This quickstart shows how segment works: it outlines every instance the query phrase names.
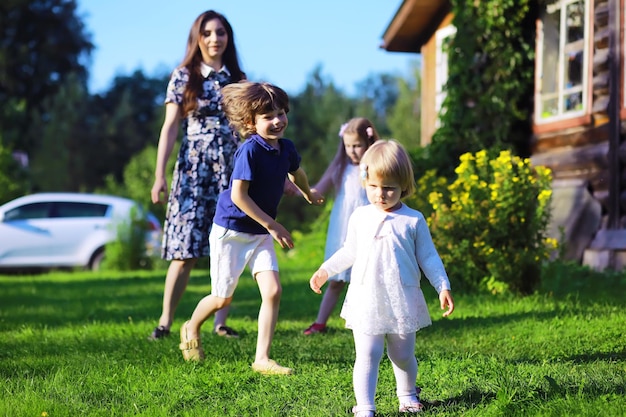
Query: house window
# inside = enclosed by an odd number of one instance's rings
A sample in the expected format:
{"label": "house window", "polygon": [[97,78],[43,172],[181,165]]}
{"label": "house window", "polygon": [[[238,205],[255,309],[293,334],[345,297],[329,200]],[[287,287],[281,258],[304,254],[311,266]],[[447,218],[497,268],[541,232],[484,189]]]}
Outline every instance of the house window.
{"label": "house window", "polygon": [[445,89],[445,85],[448,79],[448,47],[452,39],[456,33],[456,28],[450,25],[436,31],[436,57],[435,80],[435,108],[438,115],[436,122],[436,127],[440,128],[440,117],[442,113],[442,108],[443,102],[446,97],[447,93]]}
{"label": "house window", "polygon": [[547,5],[541,21],[538,37],[537,71],[538,77],[537,81],[538,95],[535,118],[537,123],[550,122],[585,114],[588,104],[587,90],[589,46],[587,40],[589,35],[588,31],[589,1],[583,0],[558,0]]}

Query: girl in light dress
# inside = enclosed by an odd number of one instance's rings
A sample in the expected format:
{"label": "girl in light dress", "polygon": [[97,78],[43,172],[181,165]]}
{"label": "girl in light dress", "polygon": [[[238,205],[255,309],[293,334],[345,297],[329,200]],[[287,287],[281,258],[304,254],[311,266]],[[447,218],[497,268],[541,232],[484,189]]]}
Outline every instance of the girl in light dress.
{"label": "girl in light dress", "polygon": [[[313,187],[324,195],[333,187],[336,193],[330,216],[325,249],[325,259],[327,259],[341,247],[346,236],[348,219],[351,213],[357,208],[368,203],[366,194],[359,177],[359,165],[361,158],[370,145],[379,139],[378,133],[371,122],[367,118],[358,117],[350,120],[341,126],[339,133],[341,139],[336,154],[317,184]],[[305,335],[326,332],[326,324],[341,295],[346,284],[350,279],[350,268],[329,278],[329,284],[323,296],[315,322],[303,331]]]}
{"label": "girl in light dress", "polygon": [[410,157],[400,144],[392,140],[379,140],[366,151],[361,160],[360,175],[370,204],[357,208],[350,217],[346,239],[343,247],[322,264],[309,281],[311,289],[319,294],[328,277],[352,267],[351,279],[341,313],[346,322],[346,327],[353,330],[356,356],[353,372],[353,385],[357,404],[352,410],[356,417],[372,417],[376,408],[374,403],[379,365],[387,341],[387,352],[393,366],[400,413],[417,413],[423,410],[416,382],[418,365],[414,352],[416,331],[431,324],[428,308],[420,286],[420,268],[439,295],[440,306],[445,317],[453,313],[454,305],[449,279],[432,240],[426,221],[422,213],[403,204],[400,200],[415,192],[415,183]]}

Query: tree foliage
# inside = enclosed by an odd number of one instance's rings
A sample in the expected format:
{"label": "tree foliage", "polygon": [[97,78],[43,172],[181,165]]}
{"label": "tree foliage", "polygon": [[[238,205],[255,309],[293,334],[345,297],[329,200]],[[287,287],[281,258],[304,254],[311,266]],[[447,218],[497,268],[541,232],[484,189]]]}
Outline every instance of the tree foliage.
{"label": "tree foliage", "polygon": [[12,150],[7,146],[3,144],[2,136],[0,132],[0,205],[24,194],[28,187],[28,179],[26,171],[16,160],[13,156]]}
{"label": "tree foliage", "polygon": [[[76,0],[10,0],[0,5],[0,96],[3,102],[0,118],[2,145],[0,152],[0,167],[10,173],[5,180],[20,187],[7,187],[7,195],[20,194],[36,191],[65,191],[106,192],[130,197],[146,206],[162,218],[165,208],[152,206],[149,195],[154,173],[155,149],[164,115],[163,101],[169,74],[148,77],[140,70],[116,77],[106,91],[91,95],[86,86],[88,61],[93,45],[83,23],[76,14]],[[414,81],[402,84],[397,76],[386,74],[372,74],[356,85],[356,95],[349,96],[335,86],[331,78],[324,76],[319,65],[310,73],[303,91],[291,95],[290,124],[286,136],[295,141],[302,158],[302,164],[313,185],[318,181],[333,157],[339,143],[338,130],[350,118],[360,116],[371,119],[383,137],[395,136],[387,123],[393,113],[399,122],[401,109],[393,108],[401,94],[414,95],[415,91],[408,86]],[[319,208],[310,206],[301,198],[290,197],[283,199],[281,210],[288,228],[304,230],[319,213]],[[19,171],[11,155],[16,150],[24,150],[31,161],[27,171]],[[18,181],[24,173],[28,173],[30,181]],[[170,173],[176,157],[173,153],[168,169]],[[401,129],[398,121],[394,128]]]}
{"label": "tree foliage", "polygon": [[355,97],[357,105],[355,113],[360,117],[366,117],[375,125],[377,130],[382,137],[388,137],[390,133],[388,125],[388,117],[389,113],[396,103],[400,94],[399,87],[399,78],[391,74],[383,73],[381,74],[371,74],[365,79],[356,84],[357,93]]}
{"label": "tree foliage", "polygon": [[4,139],[13,147],[30,153],[39,146],[38,136],[27,134],[33,113],[38,110],[45,99],[55,95],[70,75],[75,75],[85,86],[87,78],[87,64],[93,45],[82,21],[76,14],[77,5],[75,0],[11,0],[0,3],[0,102],[4,103],[0,109],[0,129],[5,132]]}
{"label": "tree foliage", "polygon": [[410,153],[420,147],[421,127],[421,77],[419,67],[415,64],[412,74],[413,78],[406,80],[401,78],[397,80],[398,86],[398,95],[394,105],[390,107],[387,119],[387,122],[393,138],[397,140],[405,146]]}
{"label": "tree foliage", "polygon": [[88,100],[87,93],[80,80],[71,77],[59,89],[56,94],[45,99],[39,110],[34,113],[32,117],[33,122],[29,131],[38,137],[39,146],[31,153],[30,171],[35,190],[56,191],[76,191],[86,188],[89,180],[90,166],[90,161],[85,158],[87,147],[82,140],[86,130],[84,124],[85,106]]}
{"label": "tree foliage", "polygon": [[[321,67],[317,67],[309,76],[305,87],[301,93],[290,97],[289,125],[286,137],[293,140],[302,158],[302,165],[312,186],[319,180],[336,151],[339,139],[338,132],[342,123],[353,117],[355,105],[346,95],[335,87],[333,83],[322,75]],[[308,205],[304,199],[299,197],[285,197],[281,203],[279,213],[290,213],[282,216],[281,220],[288,229],[300,229],[307,228],[310,219],[319,214],[319,208]]]}
{"label": "tree foliage", "polygon": [[427,164],[435,162],[442,173],[452,177],[451,168],[457,165],[460,154],[489,148],[500,149],[510,149],[520,156],[528,156],[531,130],[529,117],[532,113],[533,71],[536,5],[532,0],[500,0],[488,2],[476,2],[472,0],[455,0],[453,4],[453,24],[458,30],[448,45],[449,73],[445,89],[447,94],[441,116],[441,128],[435,133],[432,144],[424,155],[423,161]]}
{"label": "tree foliage", "polygon": [[103,93],[92,97],[88,115],[90,135],[89,141],[95,144],[90,151],[99,157],[93,169],[96,177],[100,180],[96,185],[102,185],[102,178],[111,173],[117,181],[122,181],[124,169],[133,157],[150,145],[156,145],[163,117],[163,101],[168,79],[166,75],[155,77],[148,77],[142,71],[138,70],[128,76],[117,76],[113,81],[110,89]]}

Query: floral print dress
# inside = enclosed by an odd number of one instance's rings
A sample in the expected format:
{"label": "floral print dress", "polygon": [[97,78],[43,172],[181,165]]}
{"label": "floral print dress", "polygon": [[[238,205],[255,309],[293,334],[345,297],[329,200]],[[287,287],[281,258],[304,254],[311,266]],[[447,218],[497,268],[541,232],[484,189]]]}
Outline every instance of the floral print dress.
{"label": "floral print dress", "polygon": [[[208,237],[214,215],[219,193],[228,187],[233,167],[233,157],[239,143],[238,136],[232,130],[221,109],[221,88],[230,82],[230,74],[223,69],[218,72],[212,71],[205,77],[202,94],[198,99],[198,108],[192,113],[187,115],[182,122],[183,137],[174,170],[167,208],[162,249],[162,257],[167,260],[181,260],[209,256]],[[165,103],[175,103],[182,106],[184,90],[189,78],[189,72],[185,67],[175,69],[171,77],[167,89]]]}

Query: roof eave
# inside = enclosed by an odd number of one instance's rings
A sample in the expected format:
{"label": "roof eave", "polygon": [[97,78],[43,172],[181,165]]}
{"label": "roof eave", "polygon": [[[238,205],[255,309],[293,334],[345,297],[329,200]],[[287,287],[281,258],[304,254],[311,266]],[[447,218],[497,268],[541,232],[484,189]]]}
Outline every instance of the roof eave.
{"label": "roof eave", "polygon": [[390,52],[410,52],[419,53],[422,47],[433,35],[443,20],[451,10],[451,4],[449,0],[404,0],[384,32],[383,37],[383,42],[380,47]]}

